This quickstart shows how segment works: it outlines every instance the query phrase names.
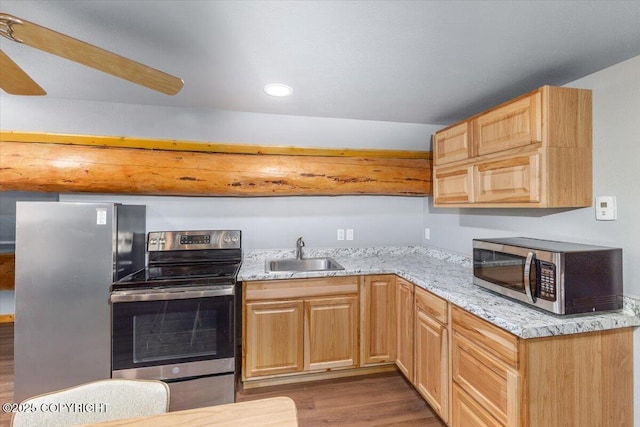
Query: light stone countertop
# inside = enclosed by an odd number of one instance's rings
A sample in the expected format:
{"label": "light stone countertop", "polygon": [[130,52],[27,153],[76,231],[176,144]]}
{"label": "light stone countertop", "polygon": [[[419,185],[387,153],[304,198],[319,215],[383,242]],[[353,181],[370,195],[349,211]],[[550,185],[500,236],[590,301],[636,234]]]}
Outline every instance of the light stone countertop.
{"label": "light stone countertop", "polygon": [[495,294],[472,284],[472,264],[469,258],[435,249],[423,247],[405,247],[317,249],[304,248],[304,258],[331,256],[346,269],[338,271],[265,273],[265,260],[295,257],[293,250],[245,250],[243,263],[237,279],[241,281],[384,274],[395,274],[427,290],[517,336],[524,339],[587,332],[634,326],[640,326],[640,301],[625,297],[625,308],[618,312],[559,316],[544,312]]}

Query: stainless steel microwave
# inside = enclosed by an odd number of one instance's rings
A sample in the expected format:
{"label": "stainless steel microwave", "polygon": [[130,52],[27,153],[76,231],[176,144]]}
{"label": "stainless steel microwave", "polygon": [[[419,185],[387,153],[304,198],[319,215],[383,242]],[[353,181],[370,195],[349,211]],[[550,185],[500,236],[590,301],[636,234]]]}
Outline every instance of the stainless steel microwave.
{"label": "stainless steel microwave", "polygon": [[556,314],[572,314],[623,309],[622,249],[572,243],[517,237],[496,239],[473,239],[473,283],[489,290]]}

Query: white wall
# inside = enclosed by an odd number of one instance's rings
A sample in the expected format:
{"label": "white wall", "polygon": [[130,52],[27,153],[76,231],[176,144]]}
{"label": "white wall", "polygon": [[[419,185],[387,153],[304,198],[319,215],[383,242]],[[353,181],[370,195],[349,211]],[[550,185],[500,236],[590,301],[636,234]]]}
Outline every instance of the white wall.
{"label": "white wall", "polygon": [[[416,124],[285,116],[236,112],[73,101],[40,97],[18,97],[0,93],[0,127],[4,130],[123,136],[194,141],[294,146],[352,148],[377,148],[426,150],[431,133],[438,127]],[[147,205],[147,230],[206,229],[226,228],[242,230],[244,248],[293,248],[297,237],[303,236],[309,248],[341,246],[360,247],[382,245],[420,245],[422,241],[422,197],[360,196],[315,197],[235,198],[160,197],[115,195],[61,194],[60,201],[108,201]],[[13,292],[2,291],[0,295],[0,314],[13,312]],[[336,241],[336,228],[354,228],[354,241]]]}
{"label": "white wall", "polygon": [[[242,229],[243,247],[247,249],[288,248],[293,250],[297,238],[303,236],[308,248],[333,247],[360,247],[386,245],[421,245],[421,220],[422,199],[407,197],[380,197],[375,196],[246,198],[214,198],[160,197],[60,194],[60,201],[109,201],[133,204],[143,204],[147,206],[147,231],[214,229]],[[336,232],[338,228],[354,230],[354,241],[336,241]]]}
{"label": "white wall", "polygon": [[296,146],[350,148],[381,148],[419,150],[426,150],[430,139],[431,132],[440,127],[418,124],[264,114],[227,111],[107,103],[38,97],[12,96],[0,91],[0,128],[4,130],[122,136],[209,142]]}
{"label": "white wall", "polygon": [[[595,221],[595,208],[569,210],[469,209],[434,209],[431,198],[425,199],[424,214],[424,226],[431,228],[431,239],[424,244],[471,255],[471,239],[475,237],[503,237],[520,235],[550,239],[599,244],[623,248],[624,294],[640,300],[640,168],[637,163],[640,158],[640,56],[572,82],[566,86],[589,89],[593,90],[593,175],[594,195],[612,195],[617,197],[618,221]],[[635,349],[634,363],[635,405],[635,425],[640,426],[640,328],[634,333]]]}

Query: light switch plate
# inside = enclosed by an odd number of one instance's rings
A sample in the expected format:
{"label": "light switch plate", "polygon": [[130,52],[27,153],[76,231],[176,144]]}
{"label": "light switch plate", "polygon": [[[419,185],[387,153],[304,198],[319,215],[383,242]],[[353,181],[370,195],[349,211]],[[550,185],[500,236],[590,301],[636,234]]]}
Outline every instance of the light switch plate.
{"label": "light switch plate", "polygon": [[616,200],[615,196],[597,196],[595,205],[596,213],[596,219],[599,220],[606,221],[617,220],[617,213]]}

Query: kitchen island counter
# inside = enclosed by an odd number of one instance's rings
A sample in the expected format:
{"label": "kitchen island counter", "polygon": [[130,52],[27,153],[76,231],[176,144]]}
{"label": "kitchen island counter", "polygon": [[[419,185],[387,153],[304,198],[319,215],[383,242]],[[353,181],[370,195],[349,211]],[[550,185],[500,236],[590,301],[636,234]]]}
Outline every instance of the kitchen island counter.
{"label": "kitchen island counter", "polygon": [[333,257],[345,270],[304,272],[265,272],[266,260],[295,257],[291,250],[261,250],[245,251],[243,264],[237,279],[243,281],[293,279],[355,275],[395,274],[435,294],[473,314],[521,338],[526,339],[597,331],[629,327],[640,326],[640,301],[625,297],[625,307],[622,311],[562,316],[550,314],[490,292],[473,284],[472,262],[469,258],[437,249],[422,247],[379,247],[375,248],[305,249],[305,257]]}

